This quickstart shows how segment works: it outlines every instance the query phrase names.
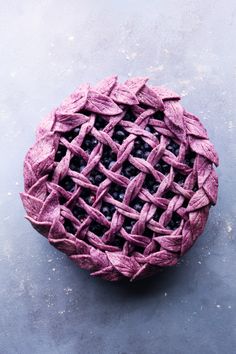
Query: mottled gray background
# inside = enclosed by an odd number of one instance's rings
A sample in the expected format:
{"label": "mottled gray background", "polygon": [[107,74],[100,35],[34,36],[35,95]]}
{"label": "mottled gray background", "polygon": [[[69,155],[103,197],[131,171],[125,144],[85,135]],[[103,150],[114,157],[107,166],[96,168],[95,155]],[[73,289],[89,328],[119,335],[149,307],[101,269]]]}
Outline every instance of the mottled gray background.
{"label": "mottled gray background", "polygon": [[[235,120],[236,100],[236,49],[235,44],[236,22],[236,2],[232,0],[105,1],[51,0],[6,1],[0,0],[0,139],[1,143],[0,208],[0,354],[7,354],[58,354],[160,354],[234,354],[236,345],[236,275],[235,219],[236,207],[235,176],[236,149]],[[148,280],[134,284],[114,284],[90,278],[86,272],[80,270],[62,254],[55,250],[23,219],[24,213],[18,194],[23,189],[22,172],[22,160],[28,148],[34,141],[34,131],[40,119],[81,83],[95,81],[117,72],[122,80],[134,75],[148,75],[153,83],[171,87],[182,94],[185,107],[201,117],[220,155],[221,165],[219,169],[220,185],[218,205],[212,209],[206,230],[195,246],[176,268]]]}

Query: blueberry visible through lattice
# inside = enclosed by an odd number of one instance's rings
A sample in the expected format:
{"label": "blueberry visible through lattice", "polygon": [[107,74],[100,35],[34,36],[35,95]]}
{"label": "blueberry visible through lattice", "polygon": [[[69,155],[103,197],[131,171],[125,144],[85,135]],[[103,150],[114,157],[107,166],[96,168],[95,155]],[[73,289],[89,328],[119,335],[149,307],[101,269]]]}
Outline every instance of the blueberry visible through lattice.
{"label": "blueberry visible through lattice", "polygon": [[164,112],[162,111],[158,111],[154,113],[153,118],[159,120],[160,121],[164,121]]}
{"label": "blueberry visible through lattice", "polygon": [[72,212],[75,217],[81,222],[83,222],[87,216],[87,214],[85,210],[79,206],[77,205],[76,205],[72,208]]}
{"label": "blueberry visible through lattice", "polygon": [[70,176],[65,176],[59,183],[59,185],[65,189],[67,191],[73,193],[75,189],[76,185],[75,183]]}
{"label": "blueberry visible through lattice", "polygon": [[131,231],[136,222],[136,220],[131,219],[127,217],[126,217],[124,221],[123,226],[125,230],[127,233],[131,233]]}
{"label": "blueberry visible through lattice", "polygon": [[169,190],[167,190],[162,197],[168,199],[172,199],[175,195],[175,193],[173,191]]}
{"label": "blueberry visible through lattice", "polygon": [[56,162],[60,162],[62,159],[66,154],[67,149],[66,148],[64,145],[60,144],[59,143],[58,149],[55,155],[55,160]]}
{"label": "blueberry visible through lattice", "polygon": [[125,241],[125,240],[121,235],[117,234],[115,234],[113,238],[112,244],[116,247],[119,247],[117,248],[122,249],[124,245]]}
{"label": "blueberry visible through lattice", "polygon": [[158,222],[159,222],[160,218],[164,211],[165,210],[163,210],[159,208],[157,208],[153,216],[153,219]]}
{"label": "blueberry visible through lattice", "polygon": [[171,166],[163,160],[161,158],[158,163],[155,166],[155,167],[157,170],[158,171],[165,175],[166,175],[170,172],[170,168]]}
{"label": "blueberry visible through lattice", "polygon": [[150,125],[146,125],[145,129],[146,131],[151,133],[155,135],[156,134],[156,130]]}
{"label": "blueberry visible through lattice", "polygon": [[132,152],[131,152],[134,157],[143,158],[143,159],[147,159],[152,149],[153,148],[140,137],[138,137],[135,139],[134,146]]}
{"label": "blueberry visible through lattice", "polygon": [[102,117],[98,115],[99,116],[96,116],[94,127],[98,130],[103,130],[106,126],[109,123],[105,120],[106,119]]}
{"label": "blueberry visible through lattice", "polygon": [[70,142],[78,135],[80,131],[80,127],[77,127],[72,130],[68,132],[63,135],[66,140]]}
{"label": "blueberry visible through lattice", "polygon": [[143,233],[143,235],[151,239],[153,236],[154,232],[150,229],[146,227]]}
{"label": "blueberry visible through lattice", "polygon": [[111,169],[115,162],[116,162],[116,158],[117,158],[115,153],[108,145],[104,145],[106,146],[103,146],[103,151],[100,162],[103,164],[106,169]]}
{"label": "blueberry visible through lattice", "polygon": [[139,172],[139,170],[128,161],[125,161],[123,164],[121,171],[121,174],[126,177],[130,179],[131,179],[136,176]]}
{"label": "blueberry visible through lattice", "polygon": [[129,135],[125,129],[121,126],[120,125],[116,125],[113,133],[112,137],[115,142],[119,144],[122,144],[125,138]]}
{"label": "blueberry visible through lattice", "polygon": [[100,237],[102,237],[108,229],[106,226],[102,225],[96,221],[94,220],[90,223],[89,230],[89,231],[93,232],[96,235]]}
{"label": "blueberry visible through lattice", "polygon": [[72,233],[70,234],[75,234],[76,230],[76,229],[73,224],[70,220],[65,218],[64,221],[64,226],[67,232]]}
{"label": "blueberry visible through lattice", "polygon": [[104,174],[99,171],[95,169],[94,169],[90,172],[89,179],[91,183],[96,185],[97,186],[101,184],[105,179],[106,178]]}
{"label": "blueberry visible through lattice", "polygon": [[94,203],[95,199],[95,194],[90,190],[86,188],[82,188],[82,190],[79,196],[89,205],[92,205]]}
{"label": "blueberry visible through lattice", "polygon": [[179,227],[181,222],[181,218],[177,213],[173,213],[172,216],[172,218],[170,222],[168,223],[167,228],[169,228],[171,230],[175,230]]}
{"label": "blueberry visible through lattice", "polygon": [[142,209],[144,205],[144,201],[142,200],[138,197],[137,197],[135,198],[134,198],[130,204],[130,205],[135,211],[140,212]]}
{"label": "blueberry visible through lattice", "polygon": [[189,167],[193,167],[194,161],[196,157],[196,153],[190,150],[189,150],[185,156],[185,162]]}
{"label": "blueberry visible through lattice", "polygon": [[113,183],[111,183],[108,193],[109,192],[110,194],[114,199],[119,201],[122,202],[124,198],[125,194],[125,188],[117,184]]}
{"label": "blueberry visible through lattice", "polygon": [[91,153],[94,148],[97,144],[98,142],[96,138],[90,134],[89,134],[87,135],[86,135],[81,146],[81,148],[89,154]]}
{"label": "blueberry visible through lattice", "polygon": [[179,150],[179,145],[173,141],[172,141],[168,144],[170,145],[167,145],[166,149],[171,152],[176,156],[178,156]]}
{"label": "blueberry visible through lattice", "polygon": [[181,186],[183,186],[186,179],[186,176],[178,172],[175,174],[174,181],[180,185]]}
{"label": "blueberry visible through lattice", "polygon": [[136,118],[134,114],[133,113],[131,108],[127,109],[125,114],[123,118],[123,120],[129,121],[131,122],[135,122]]}
{"label": "blueberry visible through lattice", "polygon": [[86,163],[84,159],[80,156],[75,155],[75,156],[72,157],[70,161],[70,166],[69,164],[70,169],[77,172],[81,172],[86,165]]}
{"label": "blueberry visible through lattice", "polygon": [[107,218],[107,220],[111,221],[114,213],[115,213],[116,209],[115,206],[109,203],[103,201],[100,209],[101,213]]}
{"label": "blueberry visible through lattice", "polygon": [[147,189],[151,194],[153,194],[157,192],[158,188],[158,187],[160,184],[154,177],[152,174],[146,174],[146,176],[143,184],[143,188]]}

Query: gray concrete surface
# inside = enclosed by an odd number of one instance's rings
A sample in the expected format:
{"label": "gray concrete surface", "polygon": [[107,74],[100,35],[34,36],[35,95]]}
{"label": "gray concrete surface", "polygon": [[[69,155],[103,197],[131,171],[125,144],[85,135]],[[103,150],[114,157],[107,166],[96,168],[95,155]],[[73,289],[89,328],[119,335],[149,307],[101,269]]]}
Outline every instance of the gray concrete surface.
{"label": "gray concrete surface", "polygon": [[[232,0],[212,0],[118,1],[40,0],[0,1],[0,124],[1,128],[0,221],[0,354],[75,354],[79,353],[92,354],[232,354],[236,352],[236,267],[235,224],[236,202],[235,182],[236,144],[236,84],[236,50],[235,43],[236,21],[236,3]],[[195,246],[176,268],[150,279],[134,284],[113,284],[90,278],[86,272],[80,270],[62,254],[52,248],[45,239],[38,235],[24,219],[24,212],[18,194],[23,189],[22,172],[22,161],[27,150],[34,140],[34,132],[39,120],[79,84],[85,82],[93,82],[117,72],[122,80],[134,75],[148,75],[153,83],[169,86],[182,94],[185,107],[201,117],[220,155],[221,164],[219,169],[220,187],[218,205],[212,209],[206,230]]]}

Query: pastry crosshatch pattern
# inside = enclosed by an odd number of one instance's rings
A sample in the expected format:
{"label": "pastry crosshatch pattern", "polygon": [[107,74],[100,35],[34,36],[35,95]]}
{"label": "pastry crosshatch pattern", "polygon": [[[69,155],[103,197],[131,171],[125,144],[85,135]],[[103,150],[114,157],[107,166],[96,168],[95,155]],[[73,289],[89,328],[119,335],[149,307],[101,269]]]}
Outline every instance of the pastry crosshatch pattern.
{"label": "pastry crosshatch pattern", "polygon": [[117,280],[123,277],[134,279],[151,275],[162,267],[176,264],[180,256],[188,250],[202,232],[206,223],[210,206],[216,203],[218,186],[218,182],[213,164],[218,165],[218,157],[205,129],[197,117],[185,111],[180,104],[180,97],[175,93],[162,87],[148,87],[146,78],[133,78],[120,85],[116,76],[105,79],[94,88],[87,85],[81,86],[42,122],[37,132],[37,140],[26,156],[24,165],[25,191],[21,196],[27,213],[27,217],[38,231],[48,238],[49,242],[65,253],[81,267],[87,269],[93,274],[109,280]]}

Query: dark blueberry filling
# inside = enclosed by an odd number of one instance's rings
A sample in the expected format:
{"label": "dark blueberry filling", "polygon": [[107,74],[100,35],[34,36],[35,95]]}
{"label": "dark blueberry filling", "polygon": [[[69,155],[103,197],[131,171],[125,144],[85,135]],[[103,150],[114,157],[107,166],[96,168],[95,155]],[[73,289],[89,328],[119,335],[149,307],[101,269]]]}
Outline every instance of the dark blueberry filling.
{"label": "dark blueberry filling", "polygon": [[94,203],[95,199],[95,195],[91,193],[91,191],[90,190],[86,188],[82,188],[82,192],[81,190],[80,196],[88,205],[92,205]]}
{"label": "dark blueberry filling", "polygon": [[152,238],[153,234],[153,231],[148,228],[145,228],[144,233],[143,231],[143,236],[145,236],[151,238]]}
{"label": "dark blueberry filling", "polygon": [[169,190],[167,191],[166,191],[162,197],[168,199],[172,199],[176,194],[173,192]]}
{"label": "dark blueberry filling", "polygon": [[97,222],[93,220],[90,225],[89,228],[89,230],[95,234],[100,237],[104,235],[104,233],[109,229],[106,226],[102,225]]}
{"label": "dark blueberry filling", "polygon": [[86,214],[85,210],[80,207],[76,205],[72,210],[73,215],[79,220],[81,221],[79,222],[83,222],[85,219],[87,214]]}
{"label": "dark blueberry filling", "polygon": [[168,224],[167,228],[172,229],[170,230],[174,230],[178,228],[181,222],[181,218],[175,211],[172,216],[172,218],[170,222]]}
{"label": "dark blueberry filling", "polygon": [[175,176],[174,181],[180,185],[181,186],[183,186],[185,181],[185,178],[187,178],[183,175],[179,173],[178,172]]}
{"label": "dark blueberry filling", "polygon": [[136,253],[144,254],[143,253],[143,247],[139,246],[136,245],[134,251]]}
{"label": "dark blueberry filling", "polygon": [[92,170],[90,174],[89,179],[92,183],[98,186],[99,184],[105,180],[105,176],[100,172],[95,169],[93,170]]}
{"label": "dark blueberry filling", "polygon": [[158,160],[160,161],[156,164],[155,168],[160,172],[165,175],[167,175],[170,171],[170,165],[169,165],[162,160]]}
{"label": "dark blueberry filling", "polygon": [[145,130],[153,134],[154,136],[158,137],[161,135],[154,129],[155,128],[149,125],[148,124],[145,128]]}
{"label": "dark blueberry filling", "polygon": [[130,204],[130,206],[138,212],[140,212],[142,209],[144,205],[144,203],[140,198],[136,197]]}
{"label": "dark blueberry filling", "polygon": [[153,219],[158,222],[159,222],[159,220],[163,212],[163,210],[158,208],[157,208],[153,217]]}
{"label": "dark blueberry filling", "polygon": [[47,180],[50,181],[52,181],[53,175],[54,175],[54,171],[52,169],[48,174]]}
{"label": "dark blueberry filling", "polygon": [[182,205],[183,208],[187,208],[189,201],[190,200],[184,199],[184,201]]}
{"label": "dark blueberry filling", "polygon": [[153,116],[153,118],[161,121],[164,121],[164,112],[163,111],[160,111],[156,112]]}
{"label": "dark blueberry filling", "polygon": [[62,160],[62,159],[66,154],[67,149],[64,145],[60,144],[59,143],[58,149],[55,155],[55,161],[58,162]]}
{"label": "dark blueberry filling", "polygon": [[135,149],[133,153],[132,151],[132,153],[134,157],[143,158],[144,156],[143,151],[141,149],[137,149],[136,151]]}
{"label": "dark blueberry filling", "polygon": [[90,116],[91,114],[91,112],[86,110],[82,110],[79,112],[77,112],[86,116]]}
{"label": "dark blueberry filling", "polygon": [[185,162],[188,166],[192,168],[194,164],[194,161],[196,157],[196,153],[192,151],[190,151],[186,154],[185,158]]}
{"label": "dark blueberry filling", "polygon": [[69,141],[70,142],[78,135],[80,131],[80,127],[77,127],[72,130],[68,132],[67,132],[63,135],[65,139]]}
{"label": "dark blueberry filling", "polygon": [[84,139],[81,147],[88,153],[90,154],[94,148],[97,144],[98,143],[97,139],[89,134],[87,135],[86,135]]}
{"label": "dark blueberry filling", "polygon": [[66,199],[65,197],[61,196],[59,196],[59,202],[61,205],[65,204],[67,200]]}
{"label": "dark blueberry filling", "polygon": [[65,189],[66,191],[73,192],[75,189],[75,184],[73,180],[72,181],[71,177],[67,176],[65,177],[60,181],[59,185]]}
{"label": "dark blueberry filling", "polygon": [[143,187],[147,189],[151,194],[153,194],[157,191],[158,187],[161,184],[152,176],[154,175],[148,174],[147,174],[144,181]]}
{"label": "dark blueberry filling", "polygon": [[104,129],[107,124],[106,120],[102,118],[102,117],[98,115],[97,117],[96,115],[95,123],[94,125],[97,130],[101,130]]}
{"label": "dark blueberry filling", "polygon": [[110,222],[115,211],[115,206],[112,205],[108,203],[104,202],[103,202],[101,206],[101,209],[100,209],[104,216],[105,216]]}
{"label": "dark blueberry filling", "polygon": [[142,138],[138,137],[135,139],[134,146],[132,152],[133,156],[145,159],[147,158],[152,149],[152,148],[148,143],[144,142]]}
{"label": "dark blueberry filling", "polygon": [[145,110],[150,109],[150,105],[149,107],[148,105],[143,103],[139,103],[139,107]]}
{"label": "dark blueberry filling", "polygon": [[123,120],[134,122],[136,119],[135,115],[133,114],[131,110],[127,110],[127,111],[124,117],[123,116]]}
{"label": "dark blueberry filling", "polygon": [[72,233],[70,234],[75,234],[76,230],[72,223],[69,219],[65,219],[64,222],[64,226],[67,232]]}
{"label": "dark blueberry filling", "polygon": [[70,161],[70,169],[77,172],[81,172],[86,165],[86,163],[84,159],[82,157],[78,156],[77,157],[76,155],[72,157]]}
{"label": "dark blueberry filling", "polygon": [[195,193],[198,189],[198,186],[196,182],[193,188],[193,190]]}
{"label": "dark blueberry filling", "polygon": [[155,129],[151,126],[149,125],[148,124],[145,128],[146,131],[150,133],[155,134],[156,133]]}
{"label": "dark blueberry filling", "polygon": [[121,200],[122,202],[125,194],[125,188],[114,183],[112,183],[110,187],[109,192],[113,198],[121,202]]}
{"label": "dark blueberry filling", "polygon": [[121,173],[123,175],[128,178],[132,178],[136,176],[139,172],[139,171],[136,167],[129,163],[129,161],[125,161],[122,168]]}
{"label": "dark blueberry filling", "polygon": [[109,146],[105,145],[103,148],[103,152],[101,158],[101,162],[107,169],[111,169],[111,168],[114,164],[116,161],[116,154],[113,152]]}
{"label": "dark blueberry filling", "polygon": [[113,137],[112,135],[113,140],[117,143],[122,144],[122,143],[127,136],[129,135],[122,126],[118,125],[114,128]]}
{"label": "dark blueberry filling", "polygon": [[126,217],[124,221],[124,222],[123,226],[127,233],[131,233],[131,231],[133,227],[136,222],[136,220],[133,220],[127,217]]}
{"label": "dark blueberry filling", "polygon": [[179,151],[179,145],[172,141],[171,141],[167,147],[167,150],[171,152],[176,156],[178,155]]}
{"label": "dark blueberry filling", "polygon": [[121,236],[118,234],[119,235],[115,235],[114,239],[112,244],[115,246],[120,248],[121,249],[122,249],[126,240]]}

